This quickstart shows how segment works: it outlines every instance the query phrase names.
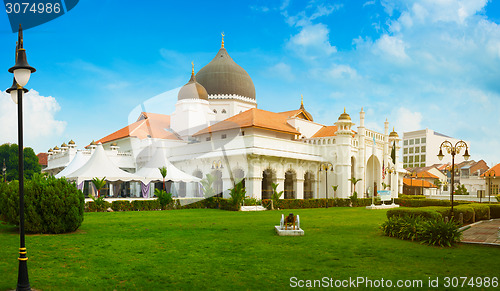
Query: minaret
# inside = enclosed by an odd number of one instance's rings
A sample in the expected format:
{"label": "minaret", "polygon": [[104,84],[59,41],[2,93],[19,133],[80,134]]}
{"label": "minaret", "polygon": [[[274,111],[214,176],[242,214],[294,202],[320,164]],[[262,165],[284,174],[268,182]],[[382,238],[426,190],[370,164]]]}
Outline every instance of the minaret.
{"label": "minaret", "polygon": [[338,158],[337,164],[335,166],[335,170],[336,182],[339,187],[337,193],[344,196],[342,198],[347,198],[351,195],[349,180],[351,172],[351,149],[353,134],[354,134],[351,128],[354,124],[351,120],[350,116],[346,112],[344,107],[344,113],[342,113],[335,124],[337,126],[336,137],[336,141],[338,152],[337,156]]}
{"label": "minaret", "polygon": [[[359,165],[359,173],[364,176],[357,177],[363,179],[359,182],[358,187],[359,190],[356,192],[362,193],[366,193],[366,178],[365,174],[366,174],[365,170],[366,166],[366,151],[365,147],[366,131],[364,124],[365,124],[365,113],[362,106],[360,113],[360,124],[358,127],[358,135],[359,141],[358,139],[359,150],[358,159],[360,160]],[[357,196],[360,197],[362,196]]]}
{"label": "minaret", "polygon": [[182,139],[187,140],[195,133],[204,128],[210,125],[210,121],[215,119],[214,113],[210,110],[207,92],[203,86],[196,81],[196,77],[194,73],[194,64],[192,61],[192,71],[190,79],[179,91],[178,96],[178,100],[176,104],[176,108],[174,112],[171,116],[171,129],[177,133]]}

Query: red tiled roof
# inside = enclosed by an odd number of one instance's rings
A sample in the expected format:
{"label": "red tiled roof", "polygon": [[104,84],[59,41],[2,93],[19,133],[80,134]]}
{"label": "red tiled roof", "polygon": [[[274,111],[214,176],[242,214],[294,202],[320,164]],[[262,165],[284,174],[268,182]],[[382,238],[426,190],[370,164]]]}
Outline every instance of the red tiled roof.
{"label": "red tiled roof", "polygon": [[490,175],[490,172],[493,172],[493,176],[491,177],[499,177],[500,175],[500,163],[499,163],[488,170],[481,175],[481,177],[486,177],[484,176]]}
{"label": "red tiled roof", "polygon": [[437,179],[440,178],[434,175],[435,174],[430,173],[427,171],[423,171],[418,173],[417,172],[417,177],[420,178],[432,178]]}
{"label": "red tiled roof", "polygon": [[336,131],[338,130],[337,126],[324,126],[313,135],[312,138],[321,137],[325,137],[336,136]]}
{"label": "red tiled roof", "polygon": [[286,115],[255,108],[253,108],[219,122],[211,126],[197,132],[193,136],[215,132],[238,128],[248,128],[250,127],[276,131],[290,134],[299,135],[300,133],[293,127],[287,123],[287,117]]}
{"label": "red tiled roof", "polygon": [[48,153],[41,153],[37,154],[38,159],[38,163],[43,166],[46,166],[48,163]]}
{"label": "red tiled roof", "polygon": [[170,116],[168,115],[159,114],[142,112],[140,116],[137,121],[107,136],[102,138],[95,142],[96,144],[101,143],[106,143],[127,137],[136,137],[140,139],[150,138],[169,139],[179,139],[176,135],[166,129],[170,128]]}
{"label": "red tiled roof", "polygon": [[403,181],[404,185],[408,186],[409,187],[415,187],[432,188],[437,188],[437,186],[432,183],[428,182],[428,181],[416,179],[404,178]]}
{"label": "red tiled roof", "polygon": [[312,117],[309,113],[304,110],[306,109],[296,109],[298,110],[294,110],[282,112],[276,113],[282,115],[288,118],[293,118],[298,117],[303,119],[312,121]]}

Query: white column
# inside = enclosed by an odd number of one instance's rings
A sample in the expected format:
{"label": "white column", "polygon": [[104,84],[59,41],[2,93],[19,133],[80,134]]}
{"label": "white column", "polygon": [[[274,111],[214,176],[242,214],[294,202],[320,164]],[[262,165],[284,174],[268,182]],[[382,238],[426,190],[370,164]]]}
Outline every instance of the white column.
{"label": "white column", "polygon": [[304,199],[304,179],[300,179],[298,178],[296,182],[296,199]]}

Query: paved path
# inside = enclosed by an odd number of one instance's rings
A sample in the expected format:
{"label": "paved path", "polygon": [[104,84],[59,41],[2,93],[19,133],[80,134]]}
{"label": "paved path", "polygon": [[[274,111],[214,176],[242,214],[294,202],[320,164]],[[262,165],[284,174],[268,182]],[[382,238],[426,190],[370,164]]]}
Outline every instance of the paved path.
{"label": "paved path", "polygon": [[472,243],[481,244],[496,245],[500,246],[500,239],[499,235],[500,225],[500,219],[494,219],[487,221],[481,221],[472,225],[468,229],[463,232],[462,243]]}

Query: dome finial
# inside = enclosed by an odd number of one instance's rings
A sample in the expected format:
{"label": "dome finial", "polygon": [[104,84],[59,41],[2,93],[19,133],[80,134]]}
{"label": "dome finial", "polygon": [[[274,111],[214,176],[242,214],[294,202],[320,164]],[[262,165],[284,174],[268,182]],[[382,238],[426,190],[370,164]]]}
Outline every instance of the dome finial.
{"label": "dome finial", "polygon": [[221,48],[224,48],[224,37],[225,35],[223,31],[221,34],[222,35],[222,39]]}
{"label": "dome finial", "polygon": [[303,101],[303,96],[301,93],[301,108],[304,106]]}
{"label": "dome finial", "polygon": [[344,115],[346,112],[346,110],[344,106]]}
{"label": "dome finial", "polygon": [[194,75],[194,62],[193,61],[191,62],[192,66],[192,75]]}

